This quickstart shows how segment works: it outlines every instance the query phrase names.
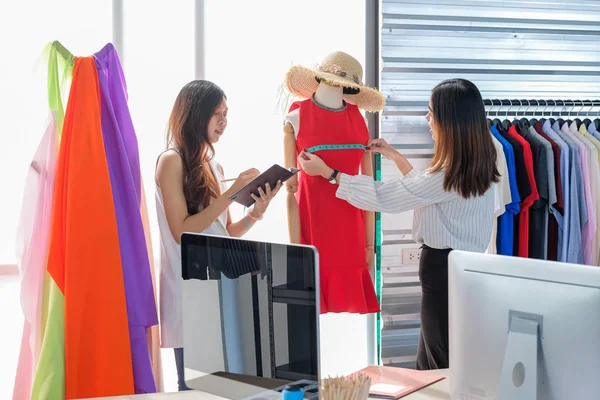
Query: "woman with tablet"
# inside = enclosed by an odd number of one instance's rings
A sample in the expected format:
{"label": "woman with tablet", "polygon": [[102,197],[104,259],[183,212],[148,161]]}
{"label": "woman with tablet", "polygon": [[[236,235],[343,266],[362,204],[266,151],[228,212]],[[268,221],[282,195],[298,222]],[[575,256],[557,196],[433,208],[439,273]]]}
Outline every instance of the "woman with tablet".
{"label": "woman with tablet", "polygon": [[231,196],[259,175],[259,171],[253,168],[241,173],[229,188],[225,185],[223,170],[214,159],[215,151],[213,147],[224,133],[227,125],[227,99],[221,88],[209,81],[195,80],[185,85],[177,97],[168,123],[167,140],[167,150],[159,155],[155,174],[157,214],[161,238],[160,287],[160,306],[161,348],[175,348],[175,355],[179,389],[186,390],[183,368],[183,334],[182,325],[180,236],[184,232],[206,233],[223,236],[241,237],[261,218],[281,186],[280,182],[272,189],[268,184],[258,190],[259,196],[252,195],[256,203],[240,221],[233,222],[228,209],[232,203]]}
{"label": "woman with tablet", "polygon": [[473,83],[463,79],[452,79],[440,83],[433,89],[426,118],[435,143],[433,159],[425,172],[417,172],[406,158],[382,139],[374,139],[369,144],[370,151],[381,154],[395,163],[403,177],[383,182],[376,182],[368,176],[339,174],[334,165],[328,166],[318,156],[308,153],[300,154],[298,161],[305,173],[334,181],[339,185],[335,196],[363,210],[393,213],[400,213],[414,209],[413,228],[413,239],[422,246],[419,273],[422,289],[421,320],[421,331],[417,359],[417,369],[443,369],[449,367],[448,340],[448,255],[451,250],[484,252],[489,244],[494,216],[494,197],[493,184],[499,181],[500,176],[496,167],[497,153],[487,123],[483,100],[479,91]]}

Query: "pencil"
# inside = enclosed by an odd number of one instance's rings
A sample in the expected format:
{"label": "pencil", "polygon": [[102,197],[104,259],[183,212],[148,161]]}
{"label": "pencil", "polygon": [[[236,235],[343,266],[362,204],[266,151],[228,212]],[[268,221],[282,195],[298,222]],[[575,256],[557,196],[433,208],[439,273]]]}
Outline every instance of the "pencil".
{"label": "pencil", "polygon": [[238,178],[232,178],[230,179],[225,179],[220,182],[227,182],[234,181]]}

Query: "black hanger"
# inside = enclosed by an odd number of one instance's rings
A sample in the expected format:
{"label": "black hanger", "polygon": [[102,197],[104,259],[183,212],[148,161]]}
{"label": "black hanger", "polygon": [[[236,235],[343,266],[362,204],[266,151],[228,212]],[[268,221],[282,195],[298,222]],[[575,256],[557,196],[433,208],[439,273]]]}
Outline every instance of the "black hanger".
{"label": "black hanger", "polygon": [[[565,121],[562,118],[562,108],[560,114],[559,112],[559,117],[556,121],[558,124],[559,128],[563,129],[562,128],[563,126]],[[564,100],[563,102],[562,100],[561,102],[564,109],[565,104]]]}
{"label": "black hanger", "polygon": [[[534,101],[536,105],[536,108],[532,114],[532,116],[529,120],[529,126],[534,126],[536,125],[538,121],[536,118],[537,113],[536,112],[539,105],[539,103],[535,100],[528,100],[529,105],[531,106]],[[529,106],[526,110],[525,114],[525,118],[529,108]]]}
{"label": "black hanger", "polygon": [[508,131],[511,126],[511,121],[507,118],[509,117],[508,115],[512,106],[512,101],[509,101],[509,108],[506,113],[505,118],[502,122],[502,126],[505,131]]}
{"label": "black hanger", "polygon": [[[555,124],[556,120],[550,116],[548,120],[549,120],[550,124],[553,125]],[[554,103],[552,104],[553,108],[551,112],[551,116],[552,115],[552,111],[554,111],[554,109],[556,106],[556,101],[552,100],[550,100]]]}
{"label": "black hanger", "polygon": [[[592,123],[592,121],[588,118],[586,117],[583,121],[583,123],[586,127],[587,129]],[[593,106],[593,101],[590,101],[590,111],[589,109],[588,114],[592,110]]]}
{"label": "black hanger", "polygon": [[[543,110],[540,118],[538,122],[539,122],[543,125],[544,124],[546,120],[545,115],[545,110],[547,106],[547,101],[543,100],[538,100],[537,103],[539,108],[540,103],[543,102],[544,102],[544,112]],[[534,112],[537,114],[537,106],[536,109]]]}
{"label": "black hanger", "polygon": [[528,100],[524,100],[527,101],[527,108],[525,109],[523,117],[519,120],[521,126],[528,128],[531,126],[530,121],[526,118],[527,112],[530,107],[530,103]]}
{"label": "black hanger", "polygon": [[576,118],[573,121],[576,125],[578,129],[581,127],[582,123],[581,118],[580,120],[579,115],[583,108],[584,103],[581,100],[582,106],[579,110],[578,110]]}

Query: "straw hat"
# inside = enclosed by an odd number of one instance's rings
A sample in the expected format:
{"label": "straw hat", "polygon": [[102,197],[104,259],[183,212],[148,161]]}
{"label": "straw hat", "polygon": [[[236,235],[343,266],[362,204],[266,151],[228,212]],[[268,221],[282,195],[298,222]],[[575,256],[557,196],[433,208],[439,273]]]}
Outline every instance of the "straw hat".
{"label": "straw hat", "polygon": [[288,72],[286,76],[286,82],[288,90],[293,94],[303,98],[310,98],[317,90],[319,83],[316,78],[324,80],[331,85],[359,89],[359,93],[355,94],[344,94],[344,100],[366,111],[375,112],[381,111],[384,107],[385,103],[385,96],[375,89],[365,86],[362,81],[363,69],[359,62],[351,56],[341,51],[337,51],[328,55],[314,70],[300,66],[293,66]]}

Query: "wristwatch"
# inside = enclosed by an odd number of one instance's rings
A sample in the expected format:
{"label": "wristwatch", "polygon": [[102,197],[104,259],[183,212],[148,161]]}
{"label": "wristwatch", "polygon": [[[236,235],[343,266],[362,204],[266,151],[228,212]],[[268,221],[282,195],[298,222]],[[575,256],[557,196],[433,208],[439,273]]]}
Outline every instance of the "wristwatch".
{"label": "wristwatch", "polygon": [[328,180],[328,182],[332,184],[336,184],[336,178],[339,172],[338,170],[334,169],[331,175]]}

